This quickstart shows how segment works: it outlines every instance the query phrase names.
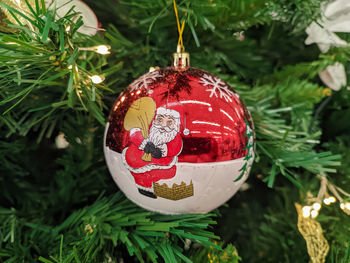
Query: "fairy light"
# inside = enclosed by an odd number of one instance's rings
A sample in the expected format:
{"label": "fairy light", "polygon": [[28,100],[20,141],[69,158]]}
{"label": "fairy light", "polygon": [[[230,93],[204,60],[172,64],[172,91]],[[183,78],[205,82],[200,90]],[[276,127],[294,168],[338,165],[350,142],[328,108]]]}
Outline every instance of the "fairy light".
{"label": "fairy light", "polygon": [[84,230],[88,233],[90,234],[93,233],[93,227],[89,224],[85,225],[85,226]]}
{"label": "fairy light", "polygon": [[340,208],[343,210],[349,210],[350,212],[350,202],[343,202],[340,204]]}
{"label": "fairy light", "polygon": [[70,25],[68,25],[65,30],[68,34],[69,33],[71,29]]}
{"label": "fairy light", "polygon": [[331,203],[335,203],[336,202],[336,198],[332,196],[331,196],[328,198]]}
{"label": "fairy light", "polygon": [[325,205],[330,205],[331,203],[329,199],[330,198],[325,198],[323,201]]}
{"label": "fairy light", "polygon": [[78,49],[81,51],[92,51],[102,55],[106,55],[111,53],[110,52],[111,47],[108,45],[97,45],[99,46],[87,47],[79,47]]}
{"label": "fairy light", "polygon": [[314,218],[316,218],[318,215],[319,214],[318,211],[314,210],[311,210],[310,214],[311,212],[311,217]]}
{"label": "fairy light", "polygon": [[[350,202],[348,201],[344,201],[344,196],[348,198],[350,198],[350,193],[348,193],[339,187],[335,185],[328,181],[327,177],[324,175],[318,175],[317,178],[320,179],[321,183],[319,192],[317,196],[317,200],[312,206],[313,209],[318,212],[321,207],[321,203],[322,199],[325,205],[329,205],[336,202],[337,201],[339,201],[340,205],[340,207],[343,211],[345,213],[349,215],[350,215]],[[331,192],[333,196],[329,196],[328,191],[330,191]],[[312,215],[312,211],[310,211],[311,216]],[[313,214],[317,216],[315,212]],[[315,204],[318,203],[318,205]]]}
{"label": "fairy light", "polygon": [[331,196],[327,198],[326,198],[323,200],[324,204],[329,205],[336,202],[336,198],[332,196]]}
{"label": "fairy light", "polygon": [[303,217],[307,218],[310,217],[311,213],[311,206],[304,206],[302,209],[303,213]]}
{"label": "fairy light", "polygon": [[311,206],[304,206],[302,209],[303,217],[305,218],[310,218],[308,217],[315,218],[318,216],[319,212],[320,208],[321,210],[321,205],[319,203],[315,203]]}
{"label": "fairy light", "polygon": [[100,54],[105,55],[110,54],[110,46],[104,45],[100,45],[95,47],[95,51]]}
{"label": "fairy light", "polygon": [[67,69],[72,69],[74,67],[71,65],[67,67],[69,68]]}
{"label": "fairy light", "polygon": [[93,75],[95,76],[91,76],[90,78],[94,84],[99,84],[103,82],[104,80],[104,78],[98,75]]}
{"label": "fairy light", "polygon": [[314,210],[319,211],[321,208],[321,204],[317,202],[312,205],[312,206]]}

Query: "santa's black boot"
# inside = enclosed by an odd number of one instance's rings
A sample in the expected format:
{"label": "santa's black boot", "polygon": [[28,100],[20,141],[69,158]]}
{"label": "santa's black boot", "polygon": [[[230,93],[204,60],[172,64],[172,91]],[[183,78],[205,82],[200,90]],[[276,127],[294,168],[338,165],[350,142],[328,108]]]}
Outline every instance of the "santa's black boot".
{"label": "santa's black boot", "polygon": [[157,196],[153,194],[155,193],[139,188],[138,188],[139,193],[144,195],[148,197],[156,199],[157,197]]}

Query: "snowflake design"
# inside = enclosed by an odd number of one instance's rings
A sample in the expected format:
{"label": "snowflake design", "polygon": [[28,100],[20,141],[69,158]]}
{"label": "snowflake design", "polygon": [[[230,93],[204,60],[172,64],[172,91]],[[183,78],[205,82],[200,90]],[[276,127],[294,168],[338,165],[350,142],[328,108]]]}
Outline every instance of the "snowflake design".
{"label": "snowflake design", "polygon": [[147,86],[153,83],[153,82],[157,80],[157,78],[162,77],[159,70],[155,70],[153,71],[148,73],[135,80],[135,81],[130,84],[131,91],[133,91],[141,89],[146,89],[149,87]]}
{"label": "snowflake design", "polygon": [[231,97],[236,94],[222,81],[222,80],[216,77],[207,74],[203,74],[205,75],[200,79],[200,83],[204,85],[205,86],[212,86],[208,89],[205,90],[210,92],[209,98],[210,97],[214,95],[216,97],[220,96],[220,98],[224,98],[227,102],[232,102],[232,101]]}

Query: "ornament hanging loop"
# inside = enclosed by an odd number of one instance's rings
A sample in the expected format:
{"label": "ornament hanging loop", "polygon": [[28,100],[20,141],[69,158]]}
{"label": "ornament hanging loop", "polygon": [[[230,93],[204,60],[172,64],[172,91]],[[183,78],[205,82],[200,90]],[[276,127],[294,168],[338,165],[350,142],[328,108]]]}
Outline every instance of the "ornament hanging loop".
{"label": "ornament hanging loop", "polygon": [[182,69],[188,68],[190,65],[190,57],[189,53],[185,52],[185,48],[182,46],[181,48],[181,45],[177,45],[177,52],[175,53],[173,53],[173,67],[177,68]]}
{"label": "ornament hanging loop", "polygon": [[189,53],[186,53],[184,48],[182,35],[184,28],[185,24],[184,20],[180,26],[180,21],[178,16],[178,12],[175,0],[173,0],[175,15],[176,17],[178,30],[179,36],[176,53],[173,53],[173,66],[176,68],[184,69],[190,66],[190,58]]}

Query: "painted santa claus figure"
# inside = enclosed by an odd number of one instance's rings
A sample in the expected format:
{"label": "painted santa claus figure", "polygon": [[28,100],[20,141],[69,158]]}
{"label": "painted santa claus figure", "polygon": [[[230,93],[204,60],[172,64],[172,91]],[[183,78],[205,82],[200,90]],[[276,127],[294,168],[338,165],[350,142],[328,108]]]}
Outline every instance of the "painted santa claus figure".
{"label": "painted santa claus figure", "polygon": [[170,103],[157,108],[148,131],[149,136],[145,138],[145,134],[140,127],[131,128],[129,132],[129,146],[125,148],[122,153],[123,158],[123,162],[134,178],[139,193],[151,198],[158,198],[154,193],[153,184],[161,180],[173,178],[176,173],[176,164],[182,149],[182,145],[181,132],[183,120],[183,112],[182,105],[178,103]]}

